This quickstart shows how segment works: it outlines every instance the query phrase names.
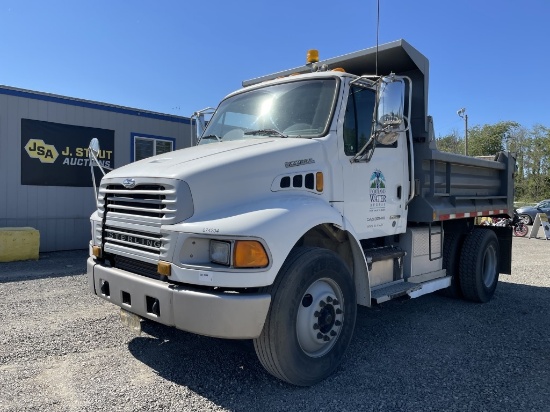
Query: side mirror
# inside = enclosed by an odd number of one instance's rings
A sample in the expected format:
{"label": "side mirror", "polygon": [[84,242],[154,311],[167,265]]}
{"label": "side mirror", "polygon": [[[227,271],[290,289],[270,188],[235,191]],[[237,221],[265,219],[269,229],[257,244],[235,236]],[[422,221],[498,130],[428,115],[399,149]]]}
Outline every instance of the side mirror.
{"label": "side mirror", "polygon": [[400,128],[404,120],[405,83],[403,79],[390,75],[381,79],[377,92],[377,116],[376,120],[378,132],[377,135],[377,141],[382,144],[386,145],[394,143],[399,136]]}
{"label": "side mirror", "polygon": [[88,156],[90,161],[89,163],[92,169],[94,166],[98,166],[104,176],[106,174],[104,169],[113,170],[113,168],[102,165],[98,159],[100,152],[100,146],[99,142],[97,138],[92,138],[89,144],[88,149]]}
{"label": "side mirror", "polygon": [[95,158],[99,155],[100,147],[99,142],[97,138],[92,138],[89,145],[89,149]]}

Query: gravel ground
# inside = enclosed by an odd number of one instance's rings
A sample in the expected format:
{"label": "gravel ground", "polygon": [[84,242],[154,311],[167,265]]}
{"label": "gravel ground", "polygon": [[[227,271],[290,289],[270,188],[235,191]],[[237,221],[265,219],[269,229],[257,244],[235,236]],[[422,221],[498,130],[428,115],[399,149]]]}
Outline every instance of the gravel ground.
{"label": "gravel ground", "polygon": [[550,411],[550,240],[514,238],[513,276],[502,275],[493,300],[487,304],[477,304],[431,295],[408,301],[392,301],[372,309],[360,307],[354,338],[342,365],[333,376],[311,388],[299,388],[282,383],[266,373],[257,360],[250,341],[229,341],[197,336],[149,322],[143,325],[144,332],[138,338],[120,324],[118,308],[90,294],[84,274],[86,251],[42,254],[38,262],[0,263],[0,411],[11,411],[285,411]]}

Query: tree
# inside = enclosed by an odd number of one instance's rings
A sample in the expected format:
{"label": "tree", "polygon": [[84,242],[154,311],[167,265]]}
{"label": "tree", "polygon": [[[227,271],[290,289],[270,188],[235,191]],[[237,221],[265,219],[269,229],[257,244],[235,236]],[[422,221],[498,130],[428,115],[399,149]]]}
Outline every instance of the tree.
{"label": "tree", "polygon": [[516,158],[516,162],[517,170],[515,178],[515,199],[524,199],[529,198],[527,191],[528,177],[525,165],[527,157],[527,152],[531,144],[531,142],[528,137],[528,132],[525,128],[520,126],[513,135],[510,136],[507,141],[508,150],[514,154]]}
{"label": "tree", "polygon": [[525,198],[537,201],[546,198],[550,198],[550,129],[541,125],[535,125],[527,134],[527,139],[523,142],[525,146],[523,149],[524,158],[523,159],[523,172],[525,180],[521,189]]}
{"label": "tree", "polygon": [[441,151],[458,154],[464,154],[464,141],[460,137],[456,129],[449,134],[445,136],[441,136],[436,139],[436,144],[437,148]]}
{"label": "tree", "polygon": [[503,121],[492,125],[488,124],[481,126],[477,125],[471,128],[468,132],[468,155],[473,156],[491,156],[503,150],[507,146],[509,141],[520,126],[518,123],[511,121]]}
{"label": "tree", "polygon": [[[510,151],[516,157],[515,192],[515,200],[526,202],[536,202],[550,197],[550,128],[539,124],[535,125],[530,129],[525,128],[513,121],[505,121],[494,124],[476,125],[469,130],[468,151],[470,156],[493,156],[501,150]],[[452,153],[464,154],[464,141],[455,129],[451,134],[437,138],[436,143],[439,150]]]}

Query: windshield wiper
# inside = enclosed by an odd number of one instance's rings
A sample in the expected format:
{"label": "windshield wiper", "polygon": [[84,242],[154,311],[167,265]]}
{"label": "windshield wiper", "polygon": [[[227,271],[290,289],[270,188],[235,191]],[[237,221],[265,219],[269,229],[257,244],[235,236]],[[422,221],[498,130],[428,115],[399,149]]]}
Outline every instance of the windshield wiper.
{"label": "windshield wiper", "polygon": [[246,132],[243,134],[248,135],[260,135],[273,136],[277,136],[285,138],[289,137],[288,136],[274,129],[258,129],[260,130],[255,130]]}
{"label": "windshield wiper", "polygon": [[202,136],[200,140],[207,139],[215,139],[219,142],[222,142],[222,138],[214,134],[212,134],[210,135]]}

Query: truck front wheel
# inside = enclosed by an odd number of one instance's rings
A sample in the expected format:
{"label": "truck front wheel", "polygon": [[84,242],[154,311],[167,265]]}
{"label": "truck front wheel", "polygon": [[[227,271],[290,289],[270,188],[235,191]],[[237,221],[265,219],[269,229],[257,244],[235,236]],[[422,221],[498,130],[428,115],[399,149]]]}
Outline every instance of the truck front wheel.
{"label": "truck front wheel", "polygon": [[492,297],[497,286],[499,275],[498,267],[499,245],[497,237],[493,231],[489,229],[474,229],[471,233],[467,235],[463,245],[460,258],[459,273],[460,286],[464,297],[468,300],[479,302],[488,302]]}
{"label": "truck front wheel", "polygon": [[262,290],[272,295],[271,306],[261,334],[254,342],[255,351],[261,363],[267,371],[276,377],[289,383],[300,386],[310,386],[326,378],[337,368],[352,338],[357,310],[356,295],[352,276],[343,261],[333,252],[325,249],[304,247],[293,250],[285,262],[274,284]]}

